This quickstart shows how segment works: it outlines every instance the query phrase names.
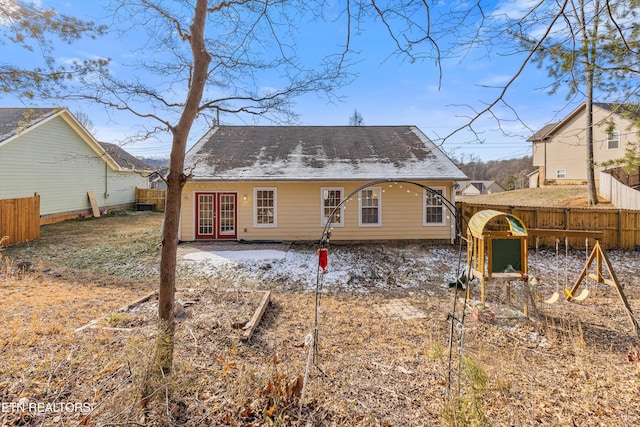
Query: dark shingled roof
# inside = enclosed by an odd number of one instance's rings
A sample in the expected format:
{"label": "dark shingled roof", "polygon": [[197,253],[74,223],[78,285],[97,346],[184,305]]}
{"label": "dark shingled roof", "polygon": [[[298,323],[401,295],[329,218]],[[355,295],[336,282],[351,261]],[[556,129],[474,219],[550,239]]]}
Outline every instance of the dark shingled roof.
{"label": "dark shingled roof", "polygon": [[465,175],[415,126],[219,126],[214,128],[189,151],[187,161],[194,166],[193,179],[266,179],[270,180],[357,179],[409,178],[418,179],[466,179]]}
{"label": "dark shingled roof", "polygon": [[111,158],[123,169],[139,171],[149,171],[153,169],[152,167],[146,164],[127,152],[118,145],[99,141],[99,143]]}
{"label": "dark shingled roof", "polygon": [[28,128],[36,124],[59,111],[59,108],[0,108],[0,142],[1,142],[13,136],[20,131]]}
{"label": "dark shingled roof", "polygon": [[539,142],[544,140],[548,138],[551,130],[556,127],[559,123],[551,123],[553,124],[548,124],[546,125],[541,129],[534,133],[531,137],[527,139],[527,141],[534,142]]}

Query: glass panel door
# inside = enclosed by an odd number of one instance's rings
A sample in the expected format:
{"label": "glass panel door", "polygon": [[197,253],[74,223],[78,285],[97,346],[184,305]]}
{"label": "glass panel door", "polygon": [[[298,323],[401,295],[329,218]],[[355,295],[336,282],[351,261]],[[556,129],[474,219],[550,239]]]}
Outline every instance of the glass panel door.
{"label": "glass panel door", "polygon": [[237,237],[237,193],[215,192],[197,192],[195,198],[196,202],[195,211],[195,235],[196,239],[232,239]]}
{"label": "glass panel door", "polygon": [[196,227],[196,238],[215,238],[214,232],[215,230],[215,193],[198,193],[197,196],[196,219],[197,222]]}
{"label": "glass panel door", "polygon": [[219,195],[219,231],[220,237],[236,237],[236,194],[223,193]]}

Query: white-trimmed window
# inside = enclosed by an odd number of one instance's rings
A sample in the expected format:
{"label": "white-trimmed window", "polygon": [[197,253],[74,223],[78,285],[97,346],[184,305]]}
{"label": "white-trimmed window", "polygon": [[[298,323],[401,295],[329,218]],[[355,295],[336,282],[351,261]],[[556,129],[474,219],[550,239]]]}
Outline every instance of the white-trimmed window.
{"label": "white-trimmed window", "polygon": [[608,134],[608,138],[607,145],[608,149],[618,149],[620,146],[620,132],[618,131],[610,131]]}
{"label": "white-trimmed window", "polygon": [[423,193],[424,191],[423,225],[427,226],[434,225],[444,225],[446,221],[446,208],[445,204],[440,196],[445,196],[445,188],[431,188],[432,192],[424,188]]}
{"label": "white-trimmed window", "polygon": [[[321,190],[321,225],[324,227],[327,223],[332,213],[340,204],[343,200],[344,189],[340,187],[323,187]],[[343,211],[344,207],[340,206],[333,216],[331,226],[343,226]]]}
{"label": "white-trimmed window", "polygon": [[359,225],[364,226],[381,226],[381,189],[377,187],[372,187],[360,191],[359,204]]}
{"label": "white-trimmed window", "polygon": [[254,227],[273,227],[277,226],[277,193],[276,188],[254,188]]}
{"label": "white-trimmed window", "polygon": [[567,173],[566,174],[566,169],[557,169],[556,172],[556,179],[566,179]]}

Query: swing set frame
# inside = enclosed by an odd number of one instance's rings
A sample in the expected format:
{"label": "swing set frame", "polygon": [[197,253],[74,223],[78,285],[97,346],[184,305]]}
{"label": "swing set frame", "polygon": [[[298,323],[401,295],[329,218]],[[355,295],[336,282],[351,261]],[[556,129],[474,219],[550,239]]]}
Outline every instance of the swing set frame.
{"label": "swing set frame", "polygon": [[[603,233],[592,231],[564,230],[536,229],[529,229],[530,233],[539,236],[553,236],[565,238],[574,237],[593,238],[595,243],[582,271],[574,283],[571,289],[565,289],[566,301],[581,301],[585,300],[588,294],[588,290],[584,289],[581,295],[576,296],[576,293],[586,278],[591,279],[600,284],[607,284],[615,289],[619,298],[632,325],[637,336],[640,337],[640,325],[634,315],[630,305],[611,263],[604,249],[600,244],[600,239]],[[550,299],[544,302],[552,303],[560,299],[554,294]],[[589,272],[595,260],[595,274]],[[605,268],[610,278],[606,278],[603,273],[603,265]]]}
{"label": "swing set frame", "polygon": [[[599,283],[606,284],[616,289],[618,296],[622,303],[637,336],[640,336],[640,326],[634,315],[621,285],[617,277],[609,259],[604,250],[601,246],[599,240],[596,240],[594,247],[581,273],[571,289],[565,291],[567,294],[566,300],[570,301],[574,299],[575,293],[581,285],[585,278],[589,278]],[[595,260],[596,274],[589,273],[589,269]],[[603,277],[603,264],[609,275],[610,279]]]}
{"label": "swing set frame", "polygon": [[[520,218],[504,212],[490,210],[478,211],[469,221],[467,245],[467,265],[471,270],[472,276],[480,280],[480,303],[485,304],[485,284],[494,279],[502,279],[506,281],[507,299],[510,300],[511,281],[518,280],[526,282],[525,287],[535,313],[538,313],[528,285],[528,265],[527,256],[529,236],[562,238],[567,242],[569,238],[593,238],[595,242],[593,249],[585,264],[583,269],[571,289],[565,289],[566,301],[584,301],[588,295],[588,290],[584,288],[581,295],[575,296],[585,278],[589,278],[598,283],[607,284],[615,289],[633,326],[636,335],[640,337],[640,325],[635,317],[621,285],[607,256],[599,241],[603,233],[599,231],[556,229],[527,229]],[[512,245],[512,249],[519,246],[519,253],[511,253],[506,257],[520,268],[507,272],[496,270],[495,264],[497,246],[493,240],[505,241],[510,239],[519,240],[520,244]],[[486,229],[488,224],[498,218],[505,219],[509,227],[508,231],[491,231]],[[550,304],[558,301],[560,294],[557,292],[545,302]],[[595,261],[595,274],[589,272],[591,266]],[[467,299],[470,299],[471,285],[467,289]],[[609,278],[605,278],[603,266],[607,271]],[[524,308],[526,316],[527,309],[526,304]]]}

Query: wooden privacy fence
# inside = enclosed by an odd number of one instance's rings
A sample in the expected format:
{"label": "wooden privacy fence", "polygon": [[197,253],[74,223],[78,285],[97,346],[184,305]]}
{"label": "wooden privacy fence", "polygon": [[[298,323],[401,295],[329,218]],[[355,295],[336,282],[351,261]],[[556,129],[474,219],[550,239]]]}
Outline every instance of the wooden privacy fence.
{"label": "wooden privacy fence", "polygon": [[[601,243],[607,248],[633,249],[640,250],[640,211],[617,209],[560,208],[540,207],[506,206],[471,204],[457,201],[456,206],[461,213],[463,218],[467,221],[477,212],[481,210],[490,209],[512,214],[521,219],[528,229],[550,229],[596,231],[602,232]],[[569,237],[569,245],[576,248],[585,247],[585,238],[576,237]],[[555,246],[555,240],[553,236],[546,237],[540,236],[537,243],[542,246]],[[532,235],[528,242],[531,246],[535,245],[536,236]],[[464,229],[464,222],[460,223]],[[459,217],[457,221],[463,221]],[[593,244],[592,240],[589,245]]]}
{"label": "wooden privacy fence", "polygon": [[150,189],[136,188],[136,204],[151,204],[155,205],[154,210],[165,211],[166,199],[166,190],[160,189]]}
{"label": "wooden privacy fence", "polygon": [[7,235],[9,238],[3,243],[7,245],[26,242],[40,238],[40,196],[36,193],[33,197],[27,198],[4,199],[0,201],[0,239]]}

